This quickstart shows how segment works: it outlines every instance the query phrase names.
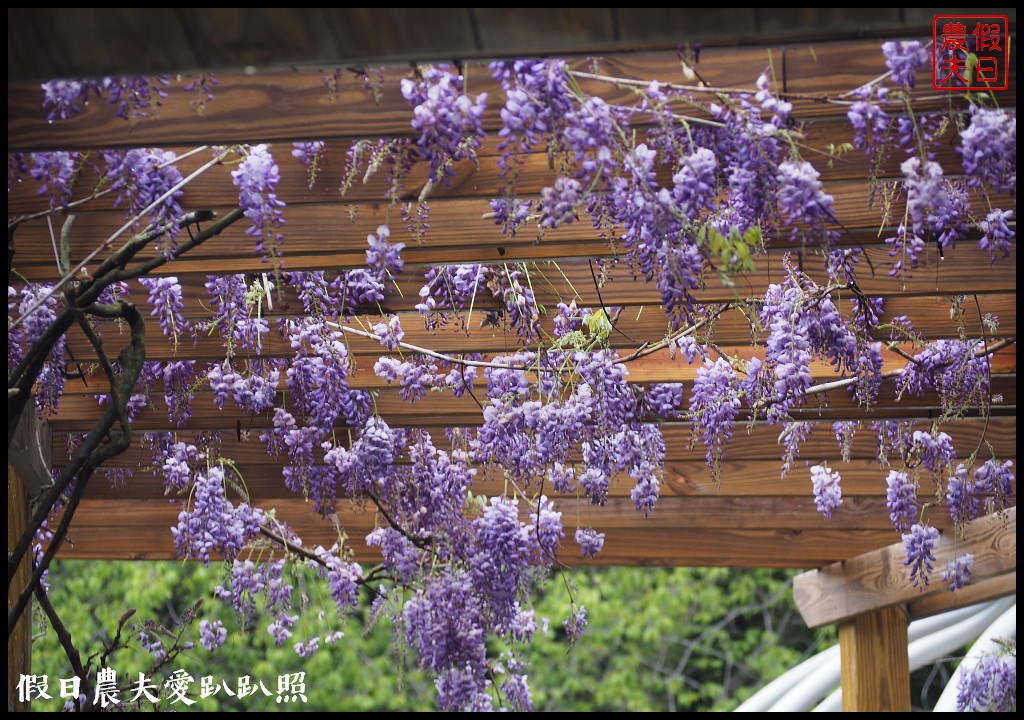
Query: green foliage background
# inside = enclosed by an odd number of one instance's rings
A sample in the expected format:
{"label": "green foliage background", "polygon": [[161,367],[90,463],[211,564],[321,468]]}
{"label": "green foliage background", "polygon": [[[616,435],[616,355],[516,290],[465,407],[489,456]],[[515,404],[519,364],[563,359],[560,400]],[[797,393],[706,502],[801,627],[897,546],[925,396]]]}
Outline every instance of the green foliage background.
{"label": "green foliage background", "polygon": [[[789,572],[708,568],[585,568],[552,575],[535,604],[538,620],[550,618],[548,634],[538,633],[527,653],[535,708],[547,711],[730,711],[772,679],[835,640],[832,631],[808,632],[792,602]],[[395,656],[389,622],[368,623],[368,603],[342,626],[332,603],[303,575],[292,576],[296,598],[302,597],[313,606],[301,614],[293,640],[343,629],[346,635],[335,645],[320,644],[321,649],[308,660],[298,657],[291,646],[275,647],[263,621],[251,634],[242,632],[229,604],[210,597],[211,588],[226,582],[224,568],[193,563],[62,561],[49,573],[53,601],[84,656],[104,650],[127,608],[137,609],[122,635],[129,646],[118,651],[108,665],[116,670],[122,686],[137,680],[140,671],[152,677],[152,656],[138,645],[137,630],[149,618],[172,630],[180,624],[197,598],[205,598],[196,618],[221,619],[230,632],[226,645],[212,655],[198,644],[198,619],[184,630],[181,638],[197,643],[160,671],[163,677],[182,668],[196,679],[208,674],[234,688],[240,675],[262,679],[274,698],[259,693],[242,700],[219,693],[190,706],[163,704],[162,709],[218,711],[298,709],[275,701],[278,675],[305,671],[307,701],[301,709],[343,711],[434,710],[433,682],[415,669],[414,658]],[[33,674],[47,674],[54,700],[35,701],[34,710],[60,710],[59,679],[73,674],[51,629],[33,645]],[[573,588],[577,601],[587,607],[589,627],[578,645],[568,649],[561,623],[570,610],[567,587]],[[42,633],[46,620],[36,616],[36,631]]]}

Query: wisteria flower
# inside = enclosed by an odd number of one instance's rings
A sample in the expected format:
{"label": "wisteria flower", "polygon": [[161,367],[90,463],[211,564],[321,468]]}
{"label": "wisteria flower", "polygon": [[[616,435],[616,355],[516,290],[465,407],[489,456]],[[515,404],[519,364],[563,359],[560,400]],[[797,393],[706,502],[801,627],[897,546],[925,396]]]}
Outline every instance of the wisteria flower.
{"label": "wisteria flower", "polygon": [[811,467],[811,477],[816,507],[821,514],[831,520],[831,512],[843,504],[840,486],[840,476],[838,472],[830,469],[826,463]]}

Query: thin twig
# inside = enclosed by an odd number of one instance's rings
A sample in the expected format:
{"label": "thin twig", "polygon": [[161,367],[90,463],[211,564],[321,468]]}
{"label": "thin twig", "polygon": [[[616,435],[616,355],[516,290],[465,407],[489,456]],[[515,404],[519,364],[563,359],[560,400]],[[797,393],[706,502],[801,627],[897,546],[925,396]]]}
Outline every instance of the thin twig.
{"label": "thin twig", "polygon": [[62,276],[54,285],[49,292],[39,298],[18,318],[9,327],[9,331],[18,327],[37,309],[47,301],[51,295],[72,279],[93,260],[101,253],[109,249],[117,238],[133,227],[146,215],[180,190],[197,177],[221,162],[222,154],[218,155],[172,187],[151,203],[127,222],[97,248],[90,253],[73,268]]}

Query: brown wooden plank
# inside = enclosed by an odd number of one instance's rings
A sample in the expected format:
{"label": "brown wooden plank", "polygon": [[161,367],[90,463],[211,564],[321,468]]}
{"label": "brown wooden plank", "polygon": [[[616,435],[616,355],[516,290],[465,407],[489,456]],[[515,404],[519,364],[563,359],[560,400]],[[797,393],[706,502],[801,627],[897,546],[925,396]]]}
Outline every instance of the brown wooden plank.
{"label": "brown wooden plank", "polygon": [[[339,190],[346,173],[346,154],[352,143],[341,141],[328,141],[317,169],[315,184],[310,189],[307,169],[291,153],[292,145],[282,142],[269,148],[282,172],[276,195],[290,206],[323,202],[378,203],[389,197],[387,172],[382,170],[365,179],[365,167],[359,172],[354,182],[342,196]],[[814,164],[830,194],[833,182],[902,179],[900,164],[906,154],[895,147],[880,165],[858,150],[831,159],[827,157],[830,148],[851,141],[853,133],[844,116],[814,120],[803,132],[801,147],[806,159]],[[500,166],[499,138],[489,135],[477,152],[477,163],[468,160],[454,164],[454,175],[431,191],[430,199],[461,197],[491,198],[503,195],[507,180]],[[228,175],[230,166],[203,173],[185,188],[180,204],[188,208],[201,202],[212,207],[237,203],[237,190]],[[516,189],[523,196],[537,195],[558,177],[542,147],[535,152],[520,155],[516,172]],[[38,184],[28,176],[13,184],[8,194],[8,215],[35,213],[49,209],[49,199],[38,194]],[[936,159],[951,176],[960,172],[961,160],[956,151],[956,138],[951,138],[937,149]],[[403,182],[404,195],[416,200],[426,182],[429,170],[424,163],[417,163]],[[97,177],[86,171],[73,184],[72,202],[81,200],[96,192]],[[212,157],[212,151],[187,156],[176,164],[183,176],[188,176]],[[80,207],[82,211],[113,210],[117,193],[107,193]],[[671,171],[665,167],[657,178],[662,185],[671,185]],[[182,156],[194,148],[177,146],[163,149]]]}
{"label": "brown wooden plank", "polygon": [[[935,250],[928,250],[915,274],[902,284],[883,274],[863,276],[858,282],[862,291],[871,296],[915,296],[987,293],[1005,294],[1016,290],[1016,249],[1005,262],[992,263],[987,253],[972,245],[961,244],[940,259]],[[607,263],[604,275],[608,278],[599,292],[595,287],[589,261],[575,257],[567,260],[548,260],[526,264],[529,280],[541,305],[553,307],[560,301],[576,300],[580,307],[600,306],[598,291],[605,305],[660,305],[660,296],[655,285],[635,276],[625,263]],[[220,259],[197,258],[195,264],[169,263],[158,270],[155,274],[176,276],[182,284],[187,311],[193,315],[210,313],[198,303],[208,295],[203,285],[209,273],[268,272],[269,268],[258,257],[234,254]],[[761,259],[756,270],[740,279],[736,289],[728,288],[715,278],[709,278],[705,288],[694,291],[695,298],[704,303],[734,302],[738,291],[744,297],[760,297],[771,283],[779,282],[783,276],[785,259],[794,251],[771,250],[766,260]],[[389,292],[380,305],[387,312],[409,311],[415,307],[428,267],[408,264],[398,278],[397,290]],[[338,270],[346,256],[319,254],[303,256],[290,255],[286,261],[285,270],[321,269]],[[819,283],[828,283],[821,259],[811,255],[804,262],[804,270]],[[866,247],[866,255],[877,268],[888,267],[888,252],[885,246]],[[54,279],[52,267],[34,269],[19,266],[19,272],[34,280]],[[237,238],[243,229],[229,228],[223,235]],[[492,250],[481,253],[489,256],[478,261],[493,263]],[[467,253],[458,260],[472,260],[472,253]],[[979,287],[977,277],[986,277],[986,282]],[[134,293],[139,287],[133,283]]]}
{"label": "brown wooden plank", "polygon": [[[535,228],[525,227],[512,239],[501,234],[501,228],[482,216],[490,212],[489,199],[464,196],[430,203],[429,231],[419,240],[403,228],[398,208],[389,207],[382,201],[364,205],[337,202],[293,205],[284,209],[286,223],[282,250],[286,269],[365,267],[366,238],[384,223],[393,228],[391,242],[405,242],[403,258],[407,264],[440,264],[604,256],[616,254],[611,239],[620,233],[615,227],[597,231],[586,218],[545,232],[541,240]],[[879,277],[893,283],[886,274],[892,262],[883,241],[893,233],[891,220],[885,221],[878,207],[869,207],[870,189],[865,181],[838,181],[830,187],[836,199],[836,216],[844,229],[840,237],[844,245],[857,245],[873,251],[870,258]],[[208,272],[266,271],[266,266],[257,255],[246,252],[254,247],[252,238],[244,234],[249,221],[243,221],[160,270],[159,274],[184,274],[188,263],[202,261]],[[44,279],[56,273],[49,227],[44,220],[22,223],[15,234],[15,268],[28,279]],[[79,212],[71,238],[71,260],[81,259],[105,242],[127,222],[122,212]],[[988,254],[976,251],[977,234],[955,251],[946,251],[947,258],[962,249],[984,256],[984,264],[994,269],[1011,261],[992,262]],[[784,236],[773,237],[768,233],[767,244],[776,253],[795,252],[800,248]],[[224,216],[231,208],[227,205],[216,205],[202,197],[196,206],[207,207]],[[997,206],[1014,207],[1016,203],[994,195],[990,201]],[[901,218],[903,202],[893,201],[891,218]],[[160,249],[154,245],[139,253],[138,258],[153,257]],[[931,275],[928,269],[939,257],[927,259],[919,274]],[[208,261],[240,259],[240,266]],[[112,251],[122,244],[124,237],[113,244]],[[59,232],[60,220],[55,221],[55,232]],[[870,273],[865,265],[860,275]],[[974,207],[986,206],[984,201]]]}
{"label": "brown wooden plank", "polygon": [[[363,86],[362,78],[343,73],[336,93],[328,94],[319,71],[266,72],[253,75],[221,73],[216,101],[209,104],[200,122],[185,102],[166,103],[156,118],[136,123],[129,134],[108,104],[93,102],[80,116],[51,125],[41,121],[45,118],[38,85],[8,85],[8,150],[17,152],[61,146],[68,149],[126,146],[165,146],[183,144],[226,144],[239,141],[270,142],[282,139],[354,137],[409,132],[409,107],[397,89],[400,79],[411,72],[406,66],[390,66],[386,73],[383,94],[377,98]],[[794,98],[794,115],[809,117],[834,114],[836,108],[813,99],[825,94],[847,92],[880,75],[885,69],[877,40],[821,43],[790,51],[787,60],[787,90],[811,96]],[[781,58],[781,46],[750,48],[708,48],[701,54],[700,72],[705,81],[715,88],[741,88],[756,92],[755,78],[775,58]],[[675,53],[609,54],[596,68],[603,74],[625,79],[688,83]],[[469,63],[463,69],[470,92],[498,97],[500,91],[485,64]],[[631,100],[633,93],[604,82],[583,80],[579,84],[585,92],[594,93],[611,103]],[[499,109],[493,103],[486,116],[487,127],[495,128]],[[576,66],[590,70],[595,66],[591,60],[578,60]],[[1008,103],[1015,97],[1015,78],[1011,77],[1012,91],[1006,94]],[[180,88],[192,79],[185,75],[178,83]]]}
{"label": "brown wooden plank", "polygon": [[[731,448],[722,463],[720,484],[716,484],[704,459],[701,445],[689,454],[685,447],[670,449],[661,483],[661,497],[808,497],[811,489],[809,471],[802,461],[783,477],[778,458],[759,460],[733,459]],[[264,444],[255,440],[241,441],[226,433],[221,439],[220,456],[232,460],[233,468],[243,477],[250,497],[257,499],[289,497],[295,494],[284,486],[281,469],[290,463],[286,457],[275,459],[268,455]],[[133,471],[130,479],[113,482],[101,480],[91,484],[88,493],[89,498],[138,499],[162,497],[164,492],[162,477],[152,466],[151,454],[141,443],[105,463],[103,468]],[[873,458],[853,458],[848,462],[829,460],[831,468],[840,473],[842,492],[845,499],[860,497],[884,497],[886,493],[885,479],[889,469]],[[500,468],[478,466],[472,489],[478,494],[494,495],[505,491],[504,475]],[[637,481],[624,473],[611,479],[609,495],[613,497],[627,497]],[[60,466],[67,460],[66,436],[61,436],[53,456],[54,466]],[[1016,461],[1016,456],[999,454],[1000,461]],[[667,441],[671,442],[680,432],[667,432]],[[808,452],[807,456],[813,464],[821,461]],[[544,486],[542,491],[552,497],[556,494]],[[180,433],[177,440],[186,441],[189,435]],[[1016,495],[1016,484],[1014,480],[1011,502]],[[689,460],[675,459],[688,456],[700,458]],[[817,444],[826,449],[824,441]]]}
{"label": "brown wooden plank", "polygon": [[[558,556],[569,565],[665,565],[755,567],[814,567],[847,554],[880,546],[891,538],[891,530],[746,530],[725,528],[714,532],[677,526],[655,531],[608,528],[604,550],[593,560],[584,559],[572,543],[565,545]],[[94,501],[84,500],[79,507],[69,535],[72,541],[62,548],[58,557],[86,559],[175,559],[175,553],[170,528],[176,521],[178,510],[173,503],[156,501],[128,502],[119,506],[108,500]],[[279,503],[277,517],[300,531],[307,546],[330,545],[338,538],[331,523],[320,520],[309,504],[293,500],[290,506]],[[342,509],[338,511],[357,560],[367,562],[380,561],[379,550],[365,547],[361,539],[375,526],[373,512]],[[601,531],[600,514],[594,513],[594,528]],[[563,515],[564,526],[571,528],[573,524]]]}
{"label": "brown wooden plank", "polygon": [[[790,414],[795,420],[814,421],[855,420],[869,421],[893,418],[934,418],[942,415],[940,399],[934,392],[928,392],[922,397],[896,402],[896,393],[891,381],[883,384],[877,405],[867,408],[861,407],[843,390],[831,393],[828,405],[820,404],[821,396],[812,397],[804,406],[793,408]],[[482,424],[482,410],[473,397],[467,394],[460,398],[444,393],[411,403],[402,398],[398,388],[390,387],[374,390],[376,411],[391,425],[406,427],[439,427]],[[203,390],[191,403],[192,413],[188,427],[195,429],[217,429],[234,431],[238,422],[242,427],[256,430],[269,427],[272,419],[268,413],[256,416],[240,410],[229,401],[222,410],[213,405],[212,394]],[[48,418],[53,430],[59,432],[80,431],[91,426],[102,415],[102,408],[92,395],[71,394],[62,398],[57,414]],[[988,414],[999,415],[1016,415],[1015,394],[1016,378],[1015,374],[995,376],[992,390],[1003,398],[991,407]],[[167,418],[165,407],[156,405],[141,411],[133,422],[138,430],[172,430],[177,429]],[[751,413],[742,407],[737,414],[737,422],[741,427]],[[983,414],[980,409],[967,408],[963,412],[964,417],[977,417]],[[298,412],[289,402],[285,402],[283,407]],[[663,380],[673,380],[672,376],[666,375]]]}
{"label": "brown wooden plank", "polygon": [[910,682],[908,649],[907,618],[902,607],[892,606],[861,614],[840,625],[839,634],[842,698],[843,712],[910,712]]}
{"label": "brown wooden plank", "polygon": [[953,593],[933,593],[907,603],[906,607],[909,620],[912,621],[926,617],[1016,594],[1016,571],[981,580]]}
{"label": "brown wooden plank", "polygon": [[[697,359],[690,365],[679,353],[671,354],[667,348],[623,362],[628,375],[626,380],[632,384],[675,382],[691,384],[705,365]],[[353,337],[350,344],[362,346],[364,353],[350,355],[348,366],[348,386],[353,389],[385,389],[393,386],[374,373],[374,364],[382,357],[393,357],[401,362],[408,353],[390,353],[377,342],[366,338]],[[85,370],[84,377],[66,380],[64,388],[65,395],[95,395],[97,386],[101,386],[105,377],[100,369]],[[993,354],[990,358],[989,371],[993,376],[1016,374],[1016,355],[1014,345]],[[766,351],[763,347],[729,346],[716,345],[717,349],[729,357],[741,358],[744,362],[756,357],[763,362],[766,358]],[[830,363],[817,360],[808,364],[808,370],[815,383],[828,383],[842,377]],[[909,361],[895,350],[881,349],[882,373],[896,373],[907,367]],[[483,356],[482,362],[493,362],[509,355],[490,351]],[[619,353],[622,358],[630,358],[635,352],[625,348]],[[486,382],[482,370],[477,371],[481,387]],[[155,390],[162,391],[164,387],[162,380],[157,380]],[[203,374],[207,368],[199,367],[197,371]],[[281,391],[286,391],[282,382]],[[910,351],[909,345],[904,352]]]}
{"label": "brown wooden plank", "polygon": [[[907,582],[908,572],[904,565],[905,555],[901,542],[870,553],[852,558],[843,563],[800,575],[794,579],[794,598],[807,625],[813,628],[918,598],[923,595]],[[935,551],[935,568],[928,592],[948,592],[939,579],[947,563],[957,556],[970,553],[975,555],[973,575],[975,581],[1013,571],[1016,566],[1016,507],[1001,513],[978,519],[968,525],[963,538],[956,540],[948,534],[943,535]]]}
{"label": "brown wooden plank", "polygon": [[[1009,417],[994,417],[989,419],[968,419],[938,425],[938,429],[950,435],[958,457],[966,457],[984,445],[991,444],[996,455],[1001,458],[1016,456],[1016,419]],[[759,460],[779,460],[784,450],[778,443],[779,429],[762,423],[751,429],[739,427],[724,456],[724,461]],[[699,442],[691,449],[691,425],[673,422],[663,423],[662,430],[666,444],[666,461],[703,462],[706,451]],[[805,458],[836,458],[840,452],[830,421],[814,425],[809,435],[801,445],[801,455]],[[263,443],[258,441],[258,429],[268,426],[266,422],[255,424],[256,419],[227,413],[227,420],[211,427],[203,427],[204,423],[190,424],[187,430],[167,427],[163,428],[192,436],[196,432],[209,429],[222,430],[225,436],[236,437],[236,420],[246,420],[241,429],[251,435],[246,441],[259,448],[256,457],[262,457]],[[877,457],[878,452],[870,424],[872,417],[853,438],[850,449],[852,459],[868,460]],[[915,422],[914,429],[930,430],[933,423],[925,418]],[[71,421],[72,432],[80,432],[88,427]],[[230,452],[225,453],[227,457],[233,458],[238,446],[229,444]],[[54,441],[55,454],[61,452],[59,443]],[[146,427],[136,425],[136,432],[144,432]],[[55,426],[54,432],[68,432]],[[339,440],[344,441],[344,435],[340,431]]]}
{"label": "brown wooden plank", "polygon": [[[468,313],[460,313],[445,327],[432,330],[425,329],[421,314],[414,312],[399,313],[405,336],[405,342],[446,354],[494,352],[499,348],[514,348],[519,340],[508,331],[490,326],[465,331],[470,324],[479,325]],[[971,336],[980,337],[982,333],[976,313],[964,318],[965,327],[954,317],[950,317],[950,300],[941,296],[908,298],[893,296],[885,301],[884,323],[897,316],[912,313],[916,329],[929,340],[958,338],[963,328]],[[146,326],[147,360],[222,360],[225,354],[223,339],[203,333],[191,342],[186,337],[175,347],[163,334],[157,323],[149,322]],[[621,313],[616,325],[617,330],[608,337],[611,346],[622,354],[632,345],[653,344],[664,339],[667,329],[667,321],[659,307]],[[751,341],[750,323],[739,311],[727,311],[715,322],[713,340],[721,346],[736,346]],[[978,300],[983,314],[991,314],[1000,318],[999,334],[1007,336],[1016,336],[1016,294],[980,295]],[[263,341],[262,355],[272,357],[289,357],[294,351],[274,321]],[[70,328],[66,337],[69,349],[80,362],[87,362],[94,358],[95,352],[79,327]],[[354,355],[380,355],[383,348],[379,344],[354,338],[348,349]],[[354,328],[370,328],[380,321],[380,315],[363,315],[350,320]],[[264,317],[296,319],[294,303],[287,314],[278,304],[270,311],[263,309]],[[551,315],[542,316],[543,336],[553,335],[554,329]],[[889,340],[888,330],[875,333],[876,340]],[[116,332],[113,323],[102,325],[104,334]],[[110,339],[111,346],[119,343],[116,339]],[[203,322],[201,318],[193,317],[192,321]],[[757,341],[765,341],[763,333]]]}

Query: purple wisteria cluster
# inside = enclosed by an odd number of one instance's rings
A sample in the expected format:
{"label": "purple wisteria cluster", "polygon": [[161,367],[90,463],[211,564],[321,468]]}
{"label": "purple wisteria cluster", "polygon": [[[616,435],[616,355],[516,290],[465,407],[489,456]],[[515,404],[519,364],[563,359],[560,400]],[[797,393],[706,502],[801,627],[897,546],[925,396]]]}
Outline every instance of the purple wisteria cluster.
{"label": "purple wisteria cluster", "polygon": [[175,248],[175,238],[179,231],[183,211],[179,202],[183,194],[181,173],[175,164],[176,157],[173,152],[152,148],[138,148],[122,152],[110,151],[102,153],[107,168],[106,177],[110,189],[118,192],[115,206],[125,206],[125,211],[137,229],[143,225],[142,220],[165,229],[165,233],[158,239],[157,246],[169,256]]}
{"label": "purple wisteria cluster", "polygon": [[1004,652],[984,654],[973,667],[960,673],[957,698],[957,710],[961,712],[1016,712],[1016,651],[1014,643],[1012,648]]}
{"label": "purple wisteria cluster", "polygon": [[439,182],[453,173],[452,163],[465,159],[474,159],[484,133],[481,122],[486,108],[487,93],[482,93],[473,98],[464,92],[465,82],[463,77],[445,66],[431,66],[420,70],[416,79],[403,79],[401,86],[402,95],[413,108],[412,128],[420,134],[416,144],[422,158],[429,163],[431,180]]}
{"label": "purple wisteria cluster", "polygon": [[109,103],[117,106],[116,112],[117,116],[133,124],[139,120],[151,116],[168,95],[165,89],[170,83],[168,76],[160,76],[154,79],[143,76],[123,76],[98,79],[54,79],[41,84],[44,94],[44,108],[49,110],[47,121],[66,120],[81,113],[88,104],[90,96],[105,97]]}
{"label": "purple wisteria cluster", "polygon": [[[9,373],[20,365],[32,347],[43,338],[56,318],[59,309],[58,294],[53,292],[52,284],[27,284],[20,292],[9,286],[8,295],[9,316],[25,314],[31,308],[41,302],[35,310],[28,314],[24,323],[8,332],[8,363]],[[55,413],[64,390],[66,374],[65,367],[67,348],[66,337],[61,335],[54,342],[44,362],[36,382],[34,398],[36,406],[45,414]]]}
{"label": "purple wisteria cluster", "polygon": [[280,171],[266,144],[248,147],[239,166],[231,173],[233,181],[239,192],[239,205],[252,224],[245,232],[256,239],[256,251],[266,259],[280,256],[279,246],[285,239],[281,231],[285,223],[283,214],[284,202],[277,197],[276,189],[280,178]]}
{"label": "purple wisteria cluster", "polygon": [[170,339],[176,347],[182,336],[190,331],[190,325],[182,313],[183,306],[182,289],[177,277],[143,277],[138,280],[148,292],[148,299],[152,307],[150,314],[158,319],[163,334]]}

